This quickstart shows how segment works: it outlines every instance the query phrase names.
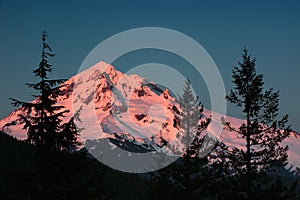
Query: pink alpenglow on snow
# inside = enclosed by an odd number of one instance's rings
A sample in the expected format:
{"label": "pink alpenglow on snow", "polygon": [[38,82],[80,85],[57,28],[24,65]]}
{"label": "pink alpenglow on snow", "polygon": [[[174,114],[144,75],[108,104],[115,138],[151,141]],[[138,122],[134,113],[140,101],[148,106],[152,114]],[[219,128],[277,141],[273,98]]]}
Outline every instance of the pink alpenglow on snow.
{"label": "pink alpenglow on snow", "polygon": [[[176,137],[179,128],[178,123],[180,107],[175,97],[171,96],[168,89],[162,89],[154,83],[135,74],[128,75],[116,70],[113,66],[104,62],[100,62],[90,68],[77,74],[65,82],[58,100],[58,104],[62,105],[71,111],[63,120],[67,121],[74,115],[80,115],[76,123],[80,128],[81,124],[84,128],[80,133],[80,139],[83,143],[86,139],[114,138],[117,135],[126,135],[127,138],[133,138],[137,143],[141,143],[146,140],[150,141],[159,142],[159,138],[162,137],[171,143],[177,144],[181,142]],[[229,121],[233,127],[239,127],[243,122],[243,120],[232,117],[222,115],[218,113],[204,109],[205,116],[214,115],[217,120],[208,127],[207,133],[228,145],[240,148],[245,148],[245,144],[244,140],[235,134],[225,130],[222,131],[221,135],[215,134],[214,123],[222,123],[222,117]],[[22,140],[27,138],[26,130],[23,129],[23,125],[19,123],[18,117],[23,111],[19,108],[0,121],[0,128],[6,133]],[[282,143],[289,146],[288,155],[289,167],[300,168],[300,135],[293,133]]]}

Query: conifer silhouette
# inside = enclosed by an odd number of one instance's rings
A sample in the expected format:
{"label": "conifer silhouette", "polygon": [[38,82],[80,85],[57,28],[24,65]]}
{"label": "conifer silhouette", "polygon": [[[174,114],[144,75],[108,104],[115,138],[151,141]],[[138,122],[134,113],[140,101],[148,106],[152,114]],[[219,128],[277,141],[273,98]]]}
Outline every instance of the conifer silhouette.
{"label": "conifer silhouette", "polygon": [[252,59],[245,48],[242,55],[242,61],[238,63],[239,67],[234,67],[232,73],[234,88],[226,97],[228,101],[241,109],[245,122],[238,127],[232,127],[229,121],[223,118],[224,127],[233,133],[238,134],[238,137],[244,138],[246,148],[242,149],[223,146],[222,155],[219,156],[227,159],[226,168],[232,170],[230,174],[235,174],[245,178],[245,189],[250,197],[258,184],[253,184],[258,177],[265,177],[266,173],[278,170],[286,165],[288,156],[287,154],[288,146],[281,145],[281,142],[288,137],[291,131],[290,127],[286,125],[288,122],[288,117],[286,114],[281,118],[278,117],[279,105],[279,92],[272,89],[264,90],[263,74],[257,74],[255,66],[255,59]]}
{"label": "conifer silhouette", "polygon": [[61,150],[66,149],[70,150],[71,149],[78,144],[77,139],[78,134],[72,117],[67,123],[62,124],[62,118],[70,111],[66,109],[61,105],[57,105],[57,100],[56,99],[61,91],[62,84],[66,79],[49,79],[48,75],[52,70],[52,65],[48,63],[48,59],[54,56],[50,47],[46,40],[47,38],[47,32],[42,32],[42,47],[41,60],[38,68],[32,72],[40,79],[38,83],[27,83],[26,85],[38,91],[38,95],[33,95],[36,99],[31,102],[25,102],[11,98],[13,106],[20,106],[25,113],[19,115],[21,121],[24,125],[23,129],[27,129],[27,142],[28,142],[37,146],[49,149]]}

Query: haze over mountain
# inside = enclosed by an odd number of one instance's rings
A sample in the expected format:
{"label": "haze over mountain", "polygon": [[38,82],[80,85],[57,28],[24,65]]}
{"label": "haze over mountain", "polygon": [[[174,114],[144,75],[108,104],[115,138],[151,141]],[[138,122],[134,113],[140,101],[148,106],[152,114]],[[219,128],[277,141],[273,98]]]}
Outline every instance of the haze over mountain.
{"label": "haze over mountain", "polygon": [[[113,66],[104,62],[100,62],[90,68],[72,77],[63,84],[62,90],[58,100],[58,104],[63,105],[72,112],[67,114],[63,120],[67,121],[74,115],[77,126],[83,129],[80,133],[80,140],[84,143],[87,139],[91,140],[105,138],[118,139],[122,138],[127,141],[131,141],[146,148],[153,150],[158,147],[161,137],[165,139],[170,143],[180,145],[180,141],[176,138],[179,128],[180,118],[179,113],[181,109],[178,102],[168,89],[158,85],[135,74],[128,75],[116,70]],[[205,117],[214,116],[216,121],[208,126],[207,133],[228,145],[244,149],[245,143],[243,139],[228,131],[223,130],[221,134],[215,131],[214,124],[221,124],[221,117],[225,117],[234,127],[238,127],[244,120],[226,116],[204,109]],[[6,133],[14,136],[19,139],[27,139],[26,130],[22,129],[23,125],[19,123],[18,115],[24,112],[19,108],[0,121],[0,128]],[[295,169],[300,167],[300,137],[297,133],[293,133],[283,143],[283,145],[289,145],[289,165]]]}

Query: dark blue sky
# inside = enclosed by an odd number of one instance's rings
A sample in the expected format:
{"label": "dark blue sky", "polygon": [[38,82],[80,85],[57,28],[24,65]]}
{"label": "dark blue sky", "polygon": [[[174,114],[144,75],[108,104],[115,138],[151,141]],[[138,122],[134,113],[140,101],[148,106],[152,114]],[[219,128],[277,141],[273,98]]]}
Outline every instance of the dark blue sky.
{"label": "dark blue sky", "polygon": [[[35,82],[32,71],[38,65],[41,47],[41,32],[47,29],[49,42],[57,55],[51,62],[54,66],[53,77],[58,78],[68,78],[76,73],[82,61],[93,48],[105,39],[117,33],[133,28],[150,26],[170,28],[186,34],[196,40],[207,50],[218,66],[228,92],[232,86],[231,79],[232,66],[240,59],[242,49],[245,45],[257,60],[257,70],[265,76],[265,86],[280,90],[280,112],[289,114],[291,123],[293,128],[300,131],[300,113],[298,108],[300,100],[300,81],[298,77],[300,73],[299,65],[300,61],[300,4],[296,1],[234,1],[230,0],[224,1],[101,1],[28,1],[0,0],[0,64],[1,68],[0,118],[5,117],[14,109],[10,104],[9,97],[30,100],[33,92],[25,86],[25,82]],[[160,62],[157,52],[148,53],[148,59],[140,59],[138,52],[116,62],[118,69],[124,72],[132,65],[144,62]],[[238,116],[231,106],[228,114]],[[166,54],[164,60],[173,57]]]}

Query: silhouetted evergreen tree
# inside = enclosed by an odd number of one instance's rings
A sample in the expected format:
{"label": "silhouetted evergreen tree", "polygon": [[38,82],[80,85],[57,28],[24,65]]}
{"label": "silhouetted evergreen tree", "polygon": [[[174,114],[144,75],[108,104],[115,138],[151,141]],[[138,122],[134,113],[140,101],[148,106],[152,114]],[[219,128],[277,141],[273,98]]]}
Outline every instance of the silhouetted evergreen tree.
{"label": "silhouetted evergreen tree", "polygon": [[24,112],[20,117],[21,121],[24,125],[24,129],[27,129],[27,141],[32,144],[49,149],[57,149],[55,150],[69,149],[77,145],[77,133],[73,118],[68,122],[62,125],[62,118],[69,110],[65,109],[63,105],[57,105],[57,98],[61,90],[59,89],[64,85],[60,85],[66,80],[62,79],[53,80],[48,78],[48,74],[52,71],[52,65],[48,63],[48,58],[52,57],[56,54],[52,54],[52,50],[46,41],[47,36],[46,32],[43,32],[42,37],[42,47],[41,60],[38,68],[32,72],[41,80],[39,82],[32,84],[26,84],[31,88],[37,90],[39,94],[33,96],[37,98],[32,102],[25,102],[14,99],[12,99],[14,106],[21,106]]}
{"label": "silhouetted evergreen tree", "polygon": [[200,196],[204,197],[205,189],[210,186],[210,170],[207,157],[201,158],[198,156],[203,143],[205,141],[203,131],[205,131],[210,122],[210,118],[205,118],[203,114],[203,105],[200,103],[199,98],[193,95],[190,82],[188,79],[185,83],[183,90],[183,94],[179,97],[179,103],[181,107],[180,118],[180,129],[177,135],[177,137],[183,145],[182,149],[177,149],[183,154],[180,158],[169,166],[151,174],[154,179],[154,190],[160,191],[157,197],[155,192],[151,198],[184,199],[192,199],[199,198]]}
{"label": "silhouetted evergreen tree", "polygon": [[228,159],[225,162],[226,168],[231,170],[230,174],[235,174],[235,177],[244,178],[240,186],[246,191],[248,199],[256,193],[258,185],[262,184],[261,181],[265,181],[265,174],[272,171],[277,170],[283,167],[287,164],[287,153],[288,147],[279,144],[290,134],[290,127],[285,125],[288,121],[287,114],[278,120],[278,112],[279,92],[274,92],[273,89],[264,90],[263,74],[256,74],[255,63],[255,59],[252,59],[247,50],[243,49],[242,62],[238,62],[239,67],[234,67],[232,76],[235,87],[226,98],[229,102],[242,109],[243,116],[245,117],[245,122],[238,127],[232,127],[229,122],[224,121],[225,128],[245,139],[245,148],[243,149],[228,147],[224,147],[221,153],[221,157]]}
{"label": "silhouetted evergreen tree", "polygon": [[[203,110],[203,106],[200,101],[199,98],[194,96],[192,92],[190,80],[186,80],[183,90],[183,94],[179,98],[179,103],[181,108],[180,117],[181,115],[180,124],[180,129],[177,136],[183,145],[184,145],[182,150],[181,148],[181,152],[184,152],[184,157],[187,158],[198,157],[199,150],[203,141],[203,134],[201,137],[201,133],[206,129],[210,122],[209,118],[204,119]],[[199,124],[199,119],[202,119],[201,123]]]}

